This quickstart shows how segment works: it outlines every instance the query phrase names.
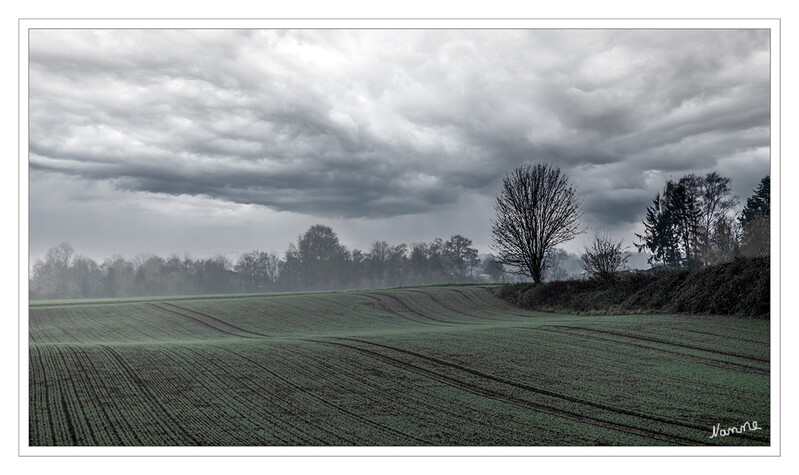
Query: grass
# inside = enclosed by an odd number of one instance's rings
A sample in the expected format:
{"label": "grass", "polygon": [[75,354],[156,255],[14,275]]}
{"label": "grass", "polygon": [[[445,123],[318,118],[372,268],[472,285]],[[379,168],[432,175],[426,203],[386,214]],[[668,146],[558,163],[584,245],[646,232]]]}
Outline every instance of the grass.
{"label": "grass", "polygon": [[[522,310],[494,296],[490,290],[478,285],[363,291],[175,299],[31,308],[29,333],[30,445],[155,446],[210,445],[216,446],[371,445],[437,446],[634,445],[769,445],[769,322],[764,320],[676,315],[652,315],[589,317]],[[755,419],[764,430],[710,440],[712,425],[737,426]]]}
{"label": "grass", "polygon": [[107,305],[112,304],[173,301],[231,299],[261,297],[270,297],[303,294],[316,294],[341,292],[339,291],[295,291],[291,292],[246,293],[238,294],[216,294],[198,295],[158,296],[111,298],[76,299],[33,300],[29,302],[29,308],[63,306]]}

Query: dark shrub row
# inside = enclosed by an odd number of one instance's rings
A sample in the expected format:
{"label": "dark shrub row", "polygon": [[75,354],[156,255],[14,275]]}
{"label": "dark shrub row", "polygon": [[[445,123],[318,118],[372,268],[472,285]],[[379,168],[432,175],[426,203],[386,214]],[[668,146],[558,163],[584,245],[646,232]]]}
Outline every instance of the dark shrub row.
{"label": "dark shrub row", "polygon": [[526,283],[504,285],[496,291],[500,297],[522,307],[542,311],[562,311],[595,314],[636,313],[676,313],[730,315],[763,318],[770,318],[770,259],[766,257],[746,258],[741,257],[727,263],[706,267],[696,270],[676,270],[657,272],[632,272],[620,274],[613,280],[598,279],[555,281],[536,286]]}

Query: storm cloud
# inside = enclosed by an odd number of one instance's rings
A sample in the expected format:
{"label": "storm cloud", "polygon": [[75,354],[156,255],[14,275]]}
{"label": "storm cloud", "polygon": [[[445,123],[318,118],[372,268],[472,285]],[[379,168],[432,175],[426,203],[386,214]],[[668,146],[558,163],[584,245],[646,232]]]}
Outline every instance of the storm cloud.
{"label": "storm cloud", "polygon": [[30,35],[30,168],[32,178],[59,175],[90,182],[102,182],[121,193],[147,193],[256,206],[318,218],[378,220],[443,212],[459,205],[466,195],[491,200],[506,172],[525,161],[546,161],[565,170],[584,200],[586,222],[611,227],[640,222],[645,207],[667,178],[715,170],[732,178],[736,193],[745,196],[768,171],[770,152],[770,47],[768,30],[31,30]]}

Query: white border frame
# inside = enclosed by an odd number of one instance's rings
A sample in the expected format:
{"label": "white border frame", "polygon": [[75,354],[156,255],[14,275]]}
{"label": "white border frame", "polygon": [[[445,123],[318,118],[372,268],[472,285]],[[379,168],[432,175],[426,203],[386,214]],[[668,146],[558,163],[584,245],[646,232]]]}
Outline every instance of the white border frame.
{"label": "white border frame", "polygon": [[[781,356],[780,255],[781,113],[781,35],[779,19],[305,19],[289,18],[285,19],[19,19],[19,144],[18,148],[19,170],[19,336],[18,345],[19,367],[19,456],[195,456],[374,457],[395,456],[428,457],[589,456],[593,457],[622,456],[781,456]],[[772,189],[771,256],[771,445],[767,447],[414,447],[72,447],[32,447],[28,445],[28,323],[29,222],[28,211],[28,29],[108,29],[670,29],[769,29],[771,33],[771,163]]]}

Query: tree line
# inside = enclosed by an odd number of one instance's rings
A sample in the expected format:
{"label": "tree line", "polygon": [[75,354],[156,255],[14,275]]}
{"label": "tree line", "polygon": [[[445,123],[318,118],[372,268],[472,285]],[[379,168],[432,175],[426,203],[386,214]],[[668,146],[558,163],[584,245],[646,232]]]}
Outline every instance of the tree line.
{"label": "tree line", "polygon": [[447,240],[437,238],[430,242],[391,245],[385,241],[374,241],[367,251],[345,248],[331,227],[315,224],[290,244],[281,257],[273,252],[254,250],[239,255],[235,262],[224,256],[195,259],[174,254],[166,258],[155,255],[139,255],[131,259],[116,255],[99,264],[90,258],[77,254],[67,242],[50,249],[44,258],[35,260],[29,284],[30,299],[111,298],[170,295],[185,295],[317,290],[340,290],[451,283],[496,282],[502,279],[501,268],[490,255],[481,260],[470,239],[456,234]]}
{"label": "tree line", "polygon": [[696,268],[730,261],[737,256],[769,256],[770,194],[770,176],[764,176],[740,213],[734,213],[739,199],[731,193],[730,179],[713,172],[703,177],[689,174],[676,181],[669,180],[661,193],[657,194],[651,205],[647,207],[644,221],[645,233],[636,235],[640,241],[636,246],[640,251],[651,252],[650,263],[668,268]]}
{"label": "tree line", "polygon": [[[643,234],[635,234],[640,242],[634,244],[638,251],[650,253],[648,261],[654,268],[695,268],[729,261],[738,256],[763,256],[769,254],[770,194],[770,176],[764,177],[740,214],[734,213],[739,201],[731,192],[730,179],[713,172],[703,176],[689,174],[676,181],[670,180],[646,210]],[[565,174],[558,168],[545,163],[522,165],[506,175],[494,203],[496,215],[492,223],[492,247],[498,251],[497,260],[508,271],[529,277],[536,284],[541,283],[549,271],[557,268],[563,252],[555,247],[587,231],[578,224],[582,215],[581,200]],[[580,258],[581,265],[587,275],[609,279],[627,267],[628,255],[622,241],[615,240],[609,235],[596,232]]]}
{"label": "tree line", "polygon": [[[66,242],[49,250],[45,258],[35,261],[29,288],[31,299],[118,297],[310,290],[338,290],[433,284],[502,281],[506,272],[530,278],[537,285],[547,278],[566,278],[562,264],[568,255],[557,247],[586,231],[580,227],[581,201],[564,173],[546,163],[521,165],[507,175],[493,205],[497,214],[492,222],[492,247],[498,253],[480,260],[471,240],[456,234],[446,241],[439,238],[427,243],[389,245],[386,241],[374,241],[368,251],[348,250],[329,226],[314,225],[290,244],[281,258],[272,252],[254,250],[240,255],[235,263],[223,256],[194,260],[189,257],[144,255],[129,261],[117,255],[99,264],[84,256],[78,256]],[[649,254],[648,262],[655,268],[695,268],[725,262],[739,256],[760,256],[769,255],[770,195],[770,176],[764,177],[740,213],[735,213],[739,200],[731,192],[730,179],[713,172],[701,177],[693,174],[669,182],[646,209],[643,234],[637,234],[636,250]],[[609,278],[627,267],[628,253],[622,242],[597,232],[578,260],[587,275]]]}

